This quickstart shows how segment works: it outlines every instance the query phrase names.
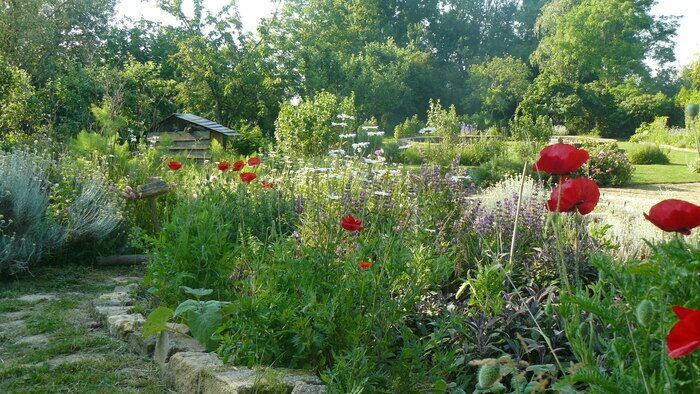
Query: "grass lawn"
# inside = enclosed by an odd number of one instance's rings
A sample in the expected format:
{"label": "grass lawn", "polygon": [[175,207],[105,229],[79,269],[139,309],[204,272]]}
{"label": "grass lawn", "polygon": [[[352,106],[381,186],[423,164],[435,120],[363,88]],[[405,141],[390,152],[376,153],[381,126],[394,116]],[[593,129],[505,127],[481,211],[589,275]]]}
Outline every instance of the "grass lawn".
{"label": "grass lawn", "polygon": [[[112,291],[115,285],[110,278],[122,275],[134,276],[134,268],[96,268],[76,266],[38,268],[29,276],[0,283],[0,393],[52,393],[56,392],[97,393],[162,393],[167,391],[158,378],[158,370],[149,358],[136,355],[129,350],[126,343],[109,335],[104,327],[100,326],[91,315],[90,302],[103,292]],[[27,294],[51,294],[52,298],[44,301],[30,302],[16,299]]]}
{"label": "grass lawn", "polygon": [[[666,184],[679,183],[700,182],[700,174],[690,172],[687,166],[687,162],[697,157],[697,153],[693,153],[673,150],[666,150],[671,163],[667,165],[635,165],[635,171],[633,174],[632,183],[637,184]],[[632,152],[641,148],[643,144],[627,142],[618,142],[619,147],[627,151]]]}

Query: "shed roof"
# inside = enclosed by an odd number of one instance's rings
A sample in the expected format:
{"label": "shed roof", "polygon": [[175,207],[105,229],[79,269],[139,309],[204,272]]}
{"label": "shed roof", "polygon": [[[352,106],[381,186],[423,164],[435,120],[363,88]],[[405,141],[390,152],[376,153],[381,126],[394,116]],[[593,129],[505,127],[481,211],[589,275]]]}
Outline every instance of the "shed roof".
{"label": "shed roof", "polygon": [[204,118],[196,115],[190,114],[185,114],[175,113],[167,118],[160,123],[162,123],[174,117],[210,130],[212,130],[227,136],[233,137],[238,136],[238,133],[231,129],[213,121]]}

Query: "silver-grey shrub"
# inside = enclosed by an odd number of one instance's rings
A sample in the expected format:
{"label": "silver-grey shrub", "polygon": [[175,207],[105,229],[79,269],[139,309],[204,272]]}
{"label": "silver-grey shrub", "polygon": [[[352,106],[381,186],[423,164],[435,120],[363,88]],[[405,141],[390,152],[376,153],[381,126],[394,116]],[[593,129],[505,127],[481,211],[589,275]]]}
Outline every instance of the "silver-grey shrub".
{"label": "silver-grey shrub", "polygon": [[96,174],[82,180],[81,191],[68,209],[66,228],[67,235],[70,242],[90,240],[102,240],[111,234],[120,224],[122,217],[115,193],[110,193],[106,180]]}
{"label": "silver-grey shrub", "polygon": [[65,242],[65,234],[61,227],[51,220],[47,214],[50,196],[50,185],[46,172],[50,163],[48,159],[28,150],[17,150],[11,153],[0,153],[0,274],[13,274],[26,269],[28,265],[57,250]]}
{"label": "silver-grey shrub", "polygon": [[[8,153],[0,153],[0,275],[16,274],[60,251],[62,247],[75,243],[99,241],[107,238],[121,223],[122,217],[116,193],[110,193],[106,178],[97,171],[69,171],[73,163],[66,160],[57,163],[45,155],[29,150],[16,150]],[[71,187],[68,191],[71,196],[69,205],[61,208],[60,204],[52,206],[52,201],[65,201],[57,184],[53,186],[49,174],[59,178]]]}

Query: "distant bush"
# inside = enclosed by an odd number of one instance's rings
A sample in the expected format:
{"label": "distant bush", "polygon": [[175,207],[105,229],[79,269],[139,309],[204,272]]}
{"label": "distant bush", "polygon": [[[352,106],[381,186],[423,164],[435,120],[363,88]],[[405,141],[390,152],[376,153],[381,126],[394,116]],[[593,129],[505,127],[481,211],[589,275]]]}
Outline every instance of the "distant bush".
{"label": "distant bush", "polygon": [[456,139],[459,135],[461,128],[461,122],[459,117],[456,112],[456,108],[453,105],[448,108],[443,107],[439,100],[434,101],[430,100],[427,116],[427,124],[428,126],[436,129],[436,134],[447,140]]}
{"label": "distant bush", "polygon": [[476,166],[503,155],[506,150],[506,146],[504,142],[498,139],[492,138],[484,138],[472,143],[460,145],[457,150],[459,157],[459,161],[461,165],[470,166]]}
{"label": "distant bush", "polygon": [[470,174],[474,183],[481,186],[486,186],[495,184],[501,181],[508,176],[516,174],[522,171],[522,164],[513,161],[504,157],[496,157],[488,161],[471,170]]}
{"label": "distant bush", "polygon": [[288,102],[283,104],[276,122],[276,138],[279,146],[282,150],[308,156],[314,156],[325,155],[333,144],[338,142],[338,137],[342,130],[337,126],[333,126],[332,123],[347,123],[345,130],[356,130],[355,123],[352,119],[342,120],[337,117],[342,114],[350,116],[355,116],[354,97],[340,98],[329,92],[321,91],[314,96],[303,100],[296,106]]}
{"label": "distant bush", "polygon": [[242,155],[247,156],[260,151],[268,145],[270,141],[264,137],[262,130],[259,126],[248,123],[241,123],[236,128],[239,134],[239,135],[232,140],[231,147],[238,153]]}
{"label": "distant bush", "polygon": [[402,164],[413,165],[419,165],[423,163],[423,158],[419,149],[413,146],[412,146],[403,150],[400,155]]}
{"label": "distant bush", "polygon": [[548,117],[539,115],[535,117],[528,115],[522,115],[514,118],[510,125],[511,131],[511,135],[514,139],[522,141],[549,141],[553,134],[553,128],[550,120]]}
{"label": "distant bush", "polygon": [[412,137],[417,136],[419,131],[426,125],[419,119],[417,115],[414,115],[413,117],[405,119],[403,123],[396,126],[394,130],[394,137],[397,139]]}
{"label": "distant bush", "polygon": [[591,156],[587,164],[580,172],[594,180],[600,187],[611,186],[622,186],[628,184],[631,180],[634,168],[626,154],[623,150],[618,147],[616,143],[599,145],[592,145],[586,146]]}
{"label": "distant bush", "polygon": [[664,151],[660,149],[658,145],[646,145],[639,150],[632,152],[629,156],[631,163],[640,165],[661,164],[668,164],[670,161],[668,155]]}
{"label": "distant bush", "polygon": [[636,129],[635,133],[630,139],[631,142],[647,142],[657,144],[664,144],[679,147],[694,147],[696,139],[689,129],[671,128],[667,127],[668,117],[656,117],[653,122],[643,123]]}

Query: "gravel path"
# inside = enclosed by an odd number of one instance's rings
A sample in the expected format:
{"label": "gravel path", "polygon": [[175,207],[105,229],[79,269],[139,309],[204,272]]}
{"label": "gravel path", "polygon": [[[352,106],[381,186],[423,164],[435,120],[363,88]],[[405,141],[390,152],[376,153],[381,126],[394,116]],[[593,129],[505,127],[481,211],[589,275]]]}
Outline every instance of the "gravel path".
{"label": "gravel path", "polygon": [[684,200],[700,205],[700,183],[685,183],[681,184],[662,184],[636,185],[631,187],[621,188],[601,188],[601,200],[610,202],[611,204],[622,205],[626,205],[632,202],[642,205],[647,204],[650,206],[663,199],[672,198]]}

